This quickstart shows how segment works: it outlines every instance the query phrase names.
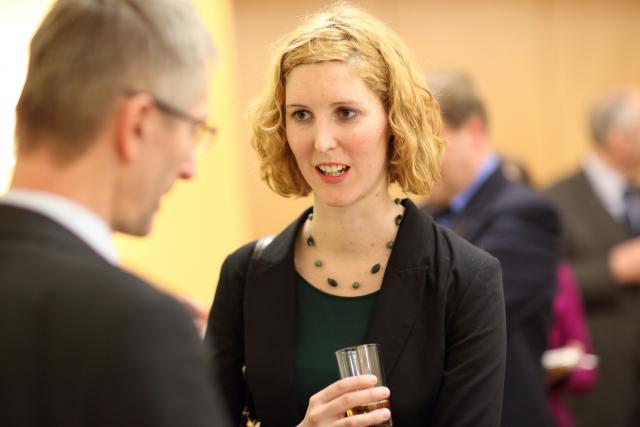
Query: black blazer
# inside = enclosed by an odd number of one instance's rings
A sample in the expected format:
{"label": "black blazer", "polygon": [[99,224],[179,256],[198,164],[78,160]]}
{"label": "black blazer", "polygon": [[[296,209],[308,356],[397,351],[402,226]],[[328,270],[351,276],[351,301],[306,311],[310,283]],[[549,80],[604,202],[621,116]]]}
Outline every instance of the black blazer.
{"label": "black blazer", "polygon": [[[391,391],[391,410],[395,426],[499,426],[502,397],[505,356],[505,315],[499,264],[495,259],[467,243],[453,233],[437,225],[410,201],[404,200],[406,211],[397,236],[368,328],[366,341],[380,344],[387,383]],[[293,426],[302,420],[297,411],[293,385],[296,326],[296,283],[293,256],[296,236],[307,215],[308,210],[280,234],[252,261],[253,243],[244,246],[228,257],[223,265],[207,333],[217,380],[221,381],[229,410],[237,421],[244,400],[242,366],[246,365],[246,383],[257,417],[266,426]]]}
{"label": "black blazer", "polygon": [[4,427],[148,426],[158,427],[226,425],[218,400],[214,400],[205,358],[189,315],[177,301],[108,263],[83,242],[59,224],[37,213],[0,204],[0,424]]}
{"label": "black blazer", "polygon": [[461,213],[455,217],[451,227],[468,241],[499,259],[502,268],[507,322],[507,356],[502,426],[507,427],[540,427],[552,425],[546,401],[545,379],[541,361],[542,354],[547,346],[551,314],[551,303],[555,288],[556,272],[559,255],[559,218],[553,206],[540,195],[524,184],[508,181],[499,167],[478,190]]}

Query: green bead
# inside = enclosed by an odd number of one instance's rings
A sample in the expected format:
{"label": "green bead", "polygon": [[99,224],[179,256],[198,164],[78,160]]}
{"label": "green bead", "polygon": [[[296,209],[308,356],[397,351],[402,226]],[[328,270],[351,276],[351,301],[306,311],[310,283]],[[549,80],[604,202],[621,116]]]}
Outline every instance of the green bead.
{"label": "green bead", "polygon": [[402,221],[403,217],[401,214],[397,216],[396,215],[395,222],[398,227]]}
{"label": "green bead", "polygon": [[394,242],[395,241],[391,240],[387,242],[386,246],[388,249],[392,249],[393,247]]}
{"label": "green bead", "polygon": [[352,286],[353,289],[358,289],[360,287],[360,283],[356,281],[356,282],[353,283]]}
{"label": "green bead", "polygon": [[315,242],[312,236],[310,234],[307,238],[306,242],[309,247],[311,247],[315,245]]}
{"label": "green bead", "polygon": [[323,265],[321,260],[316,260],[314,263],[315,267],[322,267],[322,265]]}
{"label": "green bead", "polygon": [[395,197],[394,202],[396,205],[400,205],[401,204],[401,200],[400,198],[396,198]]}
{"label": "green bead", "polygon": [[381,265],[379,264],[375,264],[371,269],[371,273],[374,274],[378,273],[380,271],[381,267]]}
{"label": "green bead", "polygon": [[307,219],[310,221],[314,220],[313,219],[313,212],[311,212],[310,214],[309,212]]}
{"label": "green bead", "polygon": [[339,286],[338,285],[337,281],[331,278],[327,278],[327,282],[330,286],[335,287]]}

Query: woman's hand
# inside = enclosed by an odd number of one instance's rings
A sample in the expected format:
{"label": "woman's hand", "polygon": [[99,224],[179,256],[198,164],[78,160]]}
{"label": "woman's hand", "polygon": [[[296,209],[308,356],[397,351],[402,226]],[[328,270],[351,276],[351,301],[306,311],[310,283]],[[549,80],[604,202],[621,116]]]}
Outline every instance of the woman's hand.
{"label": "woman's hand", "polygon": [[345,378],[335,382],[317,393],[310,398],[308,408],[304,419],[297,427],[355,427],[376,425],[390,418],[391,414],[389,409],[383,408],[371,412],[350,417],[345,417],[346,411],[360,405],[365,405],[389,398],[390,392],[387,387],[374,387],[378,379],[372,375],[357,376]]}

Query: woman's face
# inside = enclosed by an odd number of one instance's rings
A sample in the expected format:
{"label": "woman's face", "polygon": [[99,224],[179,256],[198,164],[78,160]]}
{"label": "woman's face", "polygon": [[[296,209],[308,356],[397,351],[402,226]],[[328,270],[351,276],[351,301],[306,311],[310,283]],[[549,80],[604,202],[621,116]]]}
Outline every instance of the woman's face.
{"label": "woman's face", "polygon": [[316,203],[323,203],[332,206],[348,206],[364,199],[381,196],[387,192],[387,152],[390,133],[386,111],[379,97],[364,83],[353,66],[337,61],[299,65],[290,72],[285,86],[286,100],[286,137],[301,172],[313,191]]}

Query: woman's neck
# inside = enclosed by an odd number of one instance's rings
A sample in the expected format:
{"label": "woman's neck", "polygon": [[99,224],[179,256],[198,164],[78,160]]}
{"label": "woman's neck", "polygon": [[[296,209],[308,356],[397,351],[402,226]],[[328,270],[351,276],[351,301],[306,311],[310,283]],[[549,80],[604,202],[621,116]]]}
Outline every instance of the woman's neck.
{"label": "woman's neck", "polygon": [[311,234],[315,240],[321,242],[323,248],[336,253],[365,253],[375,247],[394,239],[397,229],[395,220],[397,216],[403,214],[404,210],[403,206],[394,202],[388,191],[384,193],[358,202],[352,205],[344,207],[332,207],[315,202],[314,207],[313,220],[305,222],[305,235]]}

